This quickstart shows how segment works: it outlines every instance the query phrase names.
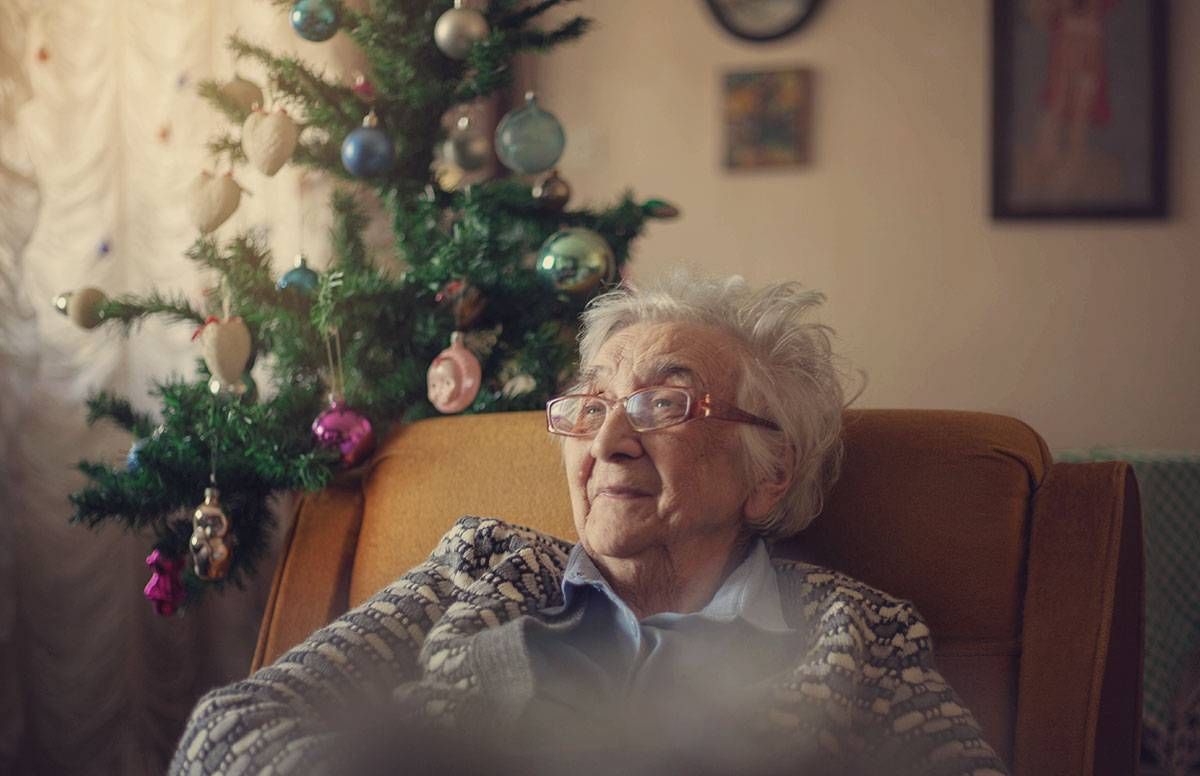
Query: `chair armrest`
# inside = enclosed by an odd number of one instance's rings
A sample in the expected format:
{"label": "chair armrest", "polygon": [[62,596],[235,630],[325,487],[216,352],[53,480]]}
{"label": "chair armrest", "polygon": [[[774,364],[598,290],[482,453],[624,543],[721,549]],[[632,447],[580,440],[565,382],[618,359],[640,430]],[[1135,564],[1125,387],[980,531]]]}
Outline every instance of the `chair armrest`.
{"label": "chair armrest", "polygon": [[363,497],[360,481],[356,480],[345,484],[335,484],[302,499],[281,555],[267,603],[251,668],[252,672],[273,662],[286,651],[348,609],[349,582],[362,519]]}
{"label": "chair armrest", "polygon": [[1013,772],[1021,774],[1136,774],[1140,742],[1143,609],[1143,566],[1140,506],[1136,481],[1127,463],[1112,462],[1079,464],[1056,463],[1036,495],[1030,540]]}

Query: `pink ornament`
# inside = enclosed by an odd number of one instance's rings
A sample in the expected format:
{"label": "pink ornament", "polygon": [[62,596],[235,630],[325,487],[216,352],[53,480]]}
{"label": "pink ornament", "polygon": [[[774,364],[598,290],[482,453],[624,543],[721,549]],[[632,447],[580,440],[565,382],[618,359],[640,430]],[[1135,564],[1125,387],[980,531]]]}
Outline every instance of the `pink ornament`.
{"label": "pink ornament", "polygon": [[156,613],[162,616],[169,616],[175,613],[186,598],[186,592],[181,577],[183,564],[181,560],[165,554],[160,549],[155,549],[146,558],[146,564],[152,568],[152,575],[144,589],[144,596],[153,603]]}
{"label": "pink ornament", "polygon": [[319,446],[327,448],[336,447],[340,452],[343,463],[348,466],[353,466],[364,460],[373,452],[375,445],[375,438],[371,424],[363,415],[346,407],[342,400],[332,400],[330,408],[319,415],[312,424],[312,430]]}
{"label": "pink ornament", "polygon": [[461,332],[454,332],[450,347],[442,351],[432,362],[427,373],[428,398],[435,408],[443,414],[458,413],[470,406],[478,394],[481,383],[481,366],[476,356],[463,345]]}

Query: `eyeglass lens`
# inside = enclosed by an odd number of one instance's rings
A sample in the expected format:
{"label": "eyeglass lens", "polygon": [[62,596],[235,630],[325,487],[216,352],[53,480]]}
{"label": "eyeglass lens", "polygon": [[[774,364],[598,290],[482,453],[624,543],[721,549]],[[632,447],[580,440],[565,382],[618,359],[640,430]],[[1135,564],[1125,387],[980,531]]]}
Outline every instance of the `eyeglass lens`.
{"label": "eyeglass lens", "polygon": [[[686,419],[690,408],[690,395],[685,391],[677,388],[661,387],[636,392],[625,399],[625,411],[632,426],[639,431],[651,430],[679,423]],[[599,397],[585,396],[568,396],[555,401],[551,408],[551,421],[555,429],[571,434],[591,434],[599,431],[606,419],[609,403]]]}

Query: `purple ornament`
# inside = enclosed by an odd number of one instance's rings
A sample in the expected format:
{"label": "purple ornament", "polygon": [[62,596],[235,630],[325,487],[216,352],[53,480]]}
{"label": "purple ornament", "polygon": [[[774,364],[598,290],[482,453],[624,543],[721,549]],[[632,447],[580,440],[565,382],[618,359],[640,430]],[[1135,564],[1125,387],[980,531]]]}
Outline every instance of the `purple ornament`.
{"label": "purple ornament", "polygon": [[312,430],[319,446],[326,448],[337,448],[340,452],[343,463],[348,466],[353,466],[363,461],[373,452],[375,445],[375,438],[371,424],[362,414],[348,408],[342,400],[333,400],[329,409],[321,413],[312,423]]}
{"label": "purple ornament", "polygon": [[146,559],[146,564],[152,568],[153,572],[143,591],[146,598],[151,601],[158,615],[167,616],[174,614],[184,601],[187,594],[182,582],[182,561],[165,554],[160,549],[154,549]]}

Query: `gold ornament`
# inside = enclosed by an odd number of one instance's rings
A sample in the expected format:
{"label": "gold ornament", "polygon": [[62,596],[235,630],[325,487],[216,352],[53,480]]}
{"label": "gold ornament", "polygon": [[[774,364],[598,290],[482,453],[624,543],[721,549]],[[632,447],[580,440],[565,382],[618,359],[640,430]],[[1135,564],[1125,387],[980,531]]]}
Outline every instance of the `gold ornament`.
{"label": "gold ornament", "polygon": [[197,229],[203,233],[210,233],[223,224],[239,206],[241,193],[241,189],[230,173],[216,175],[204,170],[189,187],[187,197],[187,208],[189,216]]}
{"label": "gold ornament", "polygon": [[230,544],[226,539],[230,526],[229,520],[219,504],[219,491],[213,487],[205,488],[203,503],[197,506],[193,514],[193,530],[189,543],[194,565],[196,576],[205,581],[218,581],[225,577],[232,559]]}
{"label": "gold ornament", "polygon": [[264,104],[264,99],[261,89],[254,83],[238,75],[220,87],[220,94],[243,111],[250,112],[255,106]]}
{"label": "gold ornament", "polygon": [[292,157],[301,130],[282,107],[270,113],[257,108],[246,118],[242,131],[242,146],[248,160],[265,175],[272,176]]}
{"label": "gold ornament", "polygon": [[217,319],[203,326],[199,334],[203,351],[203,358],[211,374],[219,379],[223,385],[232,386],[241,382],[252,351],[252,342],[250,332],[244,321],[237,315],[221,321]]}
{"label": "gold ornament", "polygon": [[99,310],[108,297],[101,291],[93,287],[85,287],[74,291],[61,293],[53,300],[56,310],[67,317],[74,323],[82,328],[91,329],[99,325],[103,320]]}
{"label": "gold ornament", "polygon": [[557,169],[553,169],[537,181],[533,187],[531,193],[534,199],[543,207],[549,210],[557,211],[563,209],[571,197],[571,189],[569,184],[559,176]]}

